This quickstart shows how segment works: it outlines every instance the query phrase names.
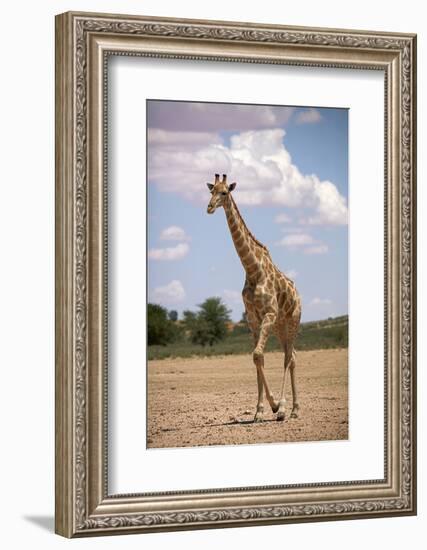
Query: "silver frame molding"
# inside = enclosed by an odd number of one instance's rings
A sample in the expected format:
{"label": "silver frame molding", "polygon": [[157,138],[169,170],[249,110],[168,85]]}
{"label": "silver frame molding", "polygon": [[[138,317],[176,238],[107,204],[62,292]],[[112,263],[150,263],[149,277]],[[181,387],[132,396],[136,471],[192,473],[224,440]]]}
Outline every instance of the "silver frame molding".
{"label": "silver frame molding", "polygon": [[[416,514],[416,85],[416,36],[411,34],[322,29],[216,21],[187,20],[70,12],[56,16],[56,462],[56,490],[55,529],[58,534],[68,537],[359,518]],[[272,487],[247,487],[231,489],[121,495],[109,495],[107,483],[106,308],[106,165],[107,61],[109,55],[132,55],[219,61],[381,70],[385,77],[385,138],[384,147],[386,206],[385,210],[386,248],[385,276],[386,280],[385,449],[385,479]]]}

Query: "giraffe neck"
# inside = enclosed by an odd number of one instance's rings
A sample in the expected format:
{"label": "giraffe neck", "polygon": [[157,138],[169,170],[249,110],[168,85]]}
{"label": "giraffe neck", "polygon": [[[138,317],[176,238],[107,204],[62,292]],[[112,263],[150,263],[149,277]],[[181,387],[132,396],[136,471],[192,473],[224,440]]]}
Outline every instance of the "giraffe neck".
{"label": "giraffe neck", "polygon": [[[246,272],[249,278],[255,277],[260,267],[260,252],[266,247],[257,241],[247,227],[234,201],[233,197],[230,194],[225,202],[224,207],[229,228],[237,253]],[[256,253],[258,251],[258,258]]]}

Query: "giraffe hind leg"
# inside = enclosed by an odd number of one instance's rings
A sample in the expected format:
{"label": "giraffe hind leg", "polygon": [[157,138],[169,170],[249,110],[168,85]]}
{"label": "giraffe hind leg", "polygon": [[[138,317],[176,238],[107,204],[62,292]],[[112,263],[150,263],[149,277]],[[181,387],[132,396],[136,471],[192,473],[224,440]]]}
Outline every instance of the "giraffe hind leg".
{"label": "giraffe hind leg", "polygon": [[283,378],[280,396],[278,407],[277,421],[285,421],[286,391],[286,387],[288,371],[291,370],[292,366],[294,362],[294,353],[293,346],[286,343],[283,344],[284,350],[284,369]]}
{"label": "giraffe hind leg", "polygon": [[296,359],[295,355],[296,357],[295,350],[293,354],[293,359],[291,364],[290,367],[290,373],[292,392],[293,402],[293,406],[291,414],[291,418],[298,418],[299,408],[295,376]]}

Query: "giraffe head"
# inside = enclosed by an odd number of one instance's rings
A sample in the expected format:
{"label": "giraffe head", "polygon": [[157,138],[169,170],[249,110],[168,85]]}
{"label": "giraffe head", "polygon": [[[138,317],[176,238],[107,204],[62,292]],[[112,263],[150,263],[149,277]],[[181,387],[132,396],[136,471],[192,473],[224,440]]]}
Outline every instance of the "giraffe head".
{"label": "giraffe head", "polygon": [[236,182],[229,185],[227,183],[227,177],[224,173],[221,181],[219,174],[215,174],[215,180],[214,184],[207,183],[208,188],[210,191],[212,196],[207,208],[207,213],[210,214],[214,213],[217,208],[224,205],[229,198],[229,194],[233,191],[236,186]]}

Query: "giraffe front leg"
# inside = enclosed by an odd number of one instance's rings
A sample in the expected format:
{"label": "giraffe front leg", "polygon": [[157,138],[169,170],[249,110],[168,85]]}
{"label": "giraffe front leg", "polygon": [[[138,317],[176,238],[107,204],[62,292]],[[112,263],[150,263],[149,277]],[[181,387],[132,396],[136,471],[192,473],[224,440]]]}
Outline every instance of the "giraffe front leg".
{"label": "giraffe front leg", "polygon": [[271,312],[266,314],[263,319],[260,327],[259,336],[253,355],[253,361],[257,368],[258,377],[260,378],[265,389],[267,399],[273,412],[277,412],[279,406],[269,388],[264,369],[264,350],[268,337],[270,331],[276,320],[276,314]]}
{"label": "giraffe front leg", "polygon": [[257,368],[257,373],[258,395],[258,399],[256,413],[254,418],[254,422],[261,422],[263,421],[264,409],[263,398],[264,400],[264,387],[262,379],[259,371]]}
{"label": "giraffe front leg", "polygon": [[[249,290],[244,289],[243,296],[245,304],[245,308],[247,320],[253,339],[255,347],[259,338],[259,322],[258,320],[252,304],[248,298],[247,293],[251,294]],[[264,398],[264,387],[261,375],[258,368],[257,369],[258,400],[257,403],[256,412],[254,418],[254,422],[263,422],[264,404],[263,402]]]}

